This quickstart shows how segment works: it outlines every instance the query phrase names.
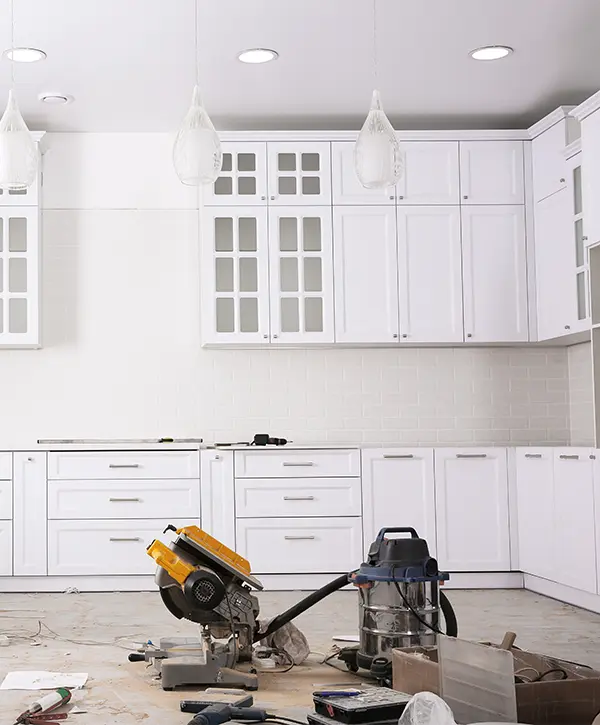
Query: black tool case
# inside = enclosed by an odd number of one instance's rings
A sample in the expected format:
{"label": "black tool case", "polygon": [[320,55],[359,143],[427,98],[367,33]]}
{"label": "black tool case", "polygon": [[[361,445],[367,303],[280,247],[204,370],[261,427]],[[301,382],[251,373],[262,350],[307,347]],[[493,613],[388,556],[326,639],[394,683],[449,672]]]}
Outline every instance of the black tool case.
{"label": "black tool case", "polygon": [[[353,696],[332,697],[314,696],[313,701],[316,715],[347,725],[359,725],[366,724],[373,725],[387,721],[393,721],[397,722],[412,696],[386,687],[363,689],[360,694]],[[313,722],[323,722],[315,718]]]}

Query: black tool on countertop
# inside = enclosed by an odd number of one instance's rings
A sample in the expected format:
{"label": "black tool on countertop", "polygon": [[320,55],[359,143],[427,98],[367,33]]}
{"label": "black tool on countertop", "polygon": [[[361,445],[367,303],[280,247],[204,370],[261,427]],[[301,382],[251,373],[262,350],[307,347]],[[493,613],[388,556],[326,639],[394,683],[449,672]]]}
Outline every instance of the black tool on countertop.
{"label": "black tool on countertop", "polygon": [[266,722],[270,717],[273,718],[276,716],[270,715],[264,709],[253,707],[240,708],[225,704],[217,704],[215,703],[205,708],[194,717],[188,725],[221,725],[232,720],[241,721]]}
{"label": "black tool on countertop", "polygon": [[[370,687],[361,690],[360,694],[350,697],[346,696],[334,697],[312,696],[316,715],[347,725],[371,725],[388,721],[397,722],[412,696],[386,687]],[[309,720],[314,715],[310,714]]]}
{"label": "black tool on countertop", "polygon": [[234,700],[228,702],[223,699],[211,699],[210,695],[203,699],[195,700],[181,700],[180,707],[181,712],[190,713],[198,713],[213,705],[219,705],[223,704],[238,708],[247,708],[253,706],[253,696],[245,693]]}
{"label": "black tool on countertop", "polygon": [[264,446],[268,445],[281,446],[286,445],[288,441],[284,438],[278,438],[269,436],[269,434],[255,434],[253,441],[251,445],[258,446]]}

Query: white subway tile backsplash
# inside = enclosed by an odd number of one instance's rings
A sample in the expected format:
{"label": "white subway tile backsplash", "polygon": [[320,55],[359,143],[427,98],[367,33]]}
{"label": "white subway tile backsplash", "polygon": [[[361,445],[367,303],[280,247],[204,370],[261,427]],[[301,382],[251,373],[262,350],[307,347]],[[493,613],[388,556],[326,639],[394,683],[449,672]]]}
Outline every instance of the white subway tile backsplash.
{"label": "white subway tile backsplash", "polygon": [[592,365],[591,343],[584,343],[568,348],[569,400],[570,437],[572,445],[586,446],[594,444],[593,376]]}

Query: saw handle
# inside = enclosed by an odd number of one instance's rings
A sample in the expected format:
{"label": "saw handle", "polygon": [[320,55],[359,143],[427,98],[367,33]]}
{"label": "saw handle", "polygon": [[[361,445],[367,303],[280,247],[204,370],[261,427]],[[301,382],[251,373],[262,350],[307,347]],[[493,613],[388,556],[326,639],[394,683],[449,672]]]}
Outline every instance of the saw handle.
{"label": "saw handle", "polygon": [[131,662],[142,662],[146,661],[146,656],[142,653],[130,653],[128,656],[128,661]]}

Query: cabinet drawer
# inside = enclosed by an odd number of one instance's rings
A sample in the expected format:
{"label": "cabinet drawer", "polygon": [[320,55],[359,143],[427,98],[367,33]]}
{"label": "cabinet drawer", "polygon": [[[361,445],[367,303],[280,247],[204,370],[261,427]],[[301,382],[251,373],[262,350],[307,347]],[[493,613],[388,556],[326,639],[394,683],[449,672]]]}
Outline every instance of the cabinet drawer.
{"label": "cabinet drawer", "polygon": [[58,452],[49,454],[48,465],[48,479],[164,479],[199,478],[199,451],[171,451],[165,452],[137,451],[116,451],[114,452]]}
{"label": "cabinet drawer", "polygon": [[295,478],[318,477],[347,477],[360,476],[360,452],[356,450],[310,450],[290,450],[237,451],[235,455],[235,478]]}
{"label": "cabinet drawer", "polygon": [[193,479],[166,480],[134,481],[50,481],[48,487],[48,514],[50,519],[138,519],[200,517],[199,482]]}
{"label": "cabinet drawer", "polygon": [[[146,554],[146,548],[157,536],[166,543],[173,539],[174,533],[162,534],[165,524],[164,518],[154,520],[114,521],[93,520],[89,521],[48,521],[48,575],[152,575],[156,569],[156,563]],[[179,528],[188,525],[199,524],[198,519],[185,519],[168,522]]]}
{"label": "cabinet drawer", "polygon": [[343,573],[359,566],[362,559],[362,531],[361,518],[240,519],[236,523],[236,541],[238,553],[249,559],[254,574],[333,573]]}
{"label": "cabinet drawer", "polygon": [[0,455],[0,480],[8,480],[12,479],[12,454],[9,452],[2,452]]}
{"label": "cabinet drawer", "polygon": [[361,487],[359,478],[299,478],[297,479],[236,479],[235,487],[236,516],[240,518],[263,517],[361,516]]}
{"label": "cabinet drawer", "polygon": [[11,576],[13,572],[12,531],[12,522],[8,521],[0,521],[0,576]]}
{"label": "cabinet drawer", "polygon": [[6,481],[0,480],[0,520],[9,520],[13,518],[12,488],[12,481]]}

